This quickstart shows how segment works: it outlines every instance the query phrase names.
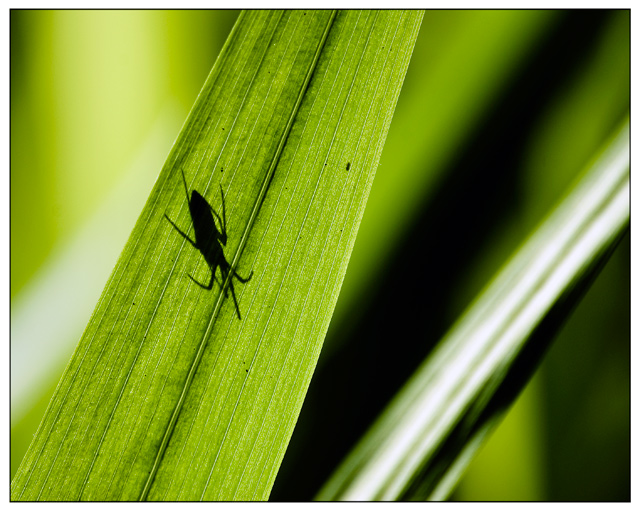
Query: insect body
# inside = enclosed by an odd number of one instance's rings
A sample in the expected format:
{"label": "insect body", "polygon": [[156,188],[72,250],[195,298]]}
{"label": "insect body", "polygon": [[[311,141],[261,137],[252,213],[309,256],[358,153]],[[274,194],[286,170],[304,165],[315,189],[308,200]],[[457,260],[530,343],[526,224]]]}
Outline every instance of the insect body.
{"label": "insect body", "polygon": [[[251,279],[253,271],[246,280],[233,270],[224,255],[223,248],[227,242],[226,218],[224,194],[220,186],[222,201],[222,218],[198,191],[192,190],[190,198],[183,170],[182,176],[195,235],[195,242],[184,232],[165,214],[165,217],[178,232],[195,248],[200,251],[211,271],[211,276],[208,285],[202,284],[189,274],[189,278],[200,287],[208,290],[212,289],[214,280],[218,282],[215,276],[216,269],[220,268],[221,279],[219,284],[222,288],[226,280],[229,280],[228,287],[224,289],[226,297],[230,288],[238,317],[240,319],[240,313],[232,281],[235,276],[242,284],[247,282]],[[214,215],[220,225],[220,231],[216,225]]]}

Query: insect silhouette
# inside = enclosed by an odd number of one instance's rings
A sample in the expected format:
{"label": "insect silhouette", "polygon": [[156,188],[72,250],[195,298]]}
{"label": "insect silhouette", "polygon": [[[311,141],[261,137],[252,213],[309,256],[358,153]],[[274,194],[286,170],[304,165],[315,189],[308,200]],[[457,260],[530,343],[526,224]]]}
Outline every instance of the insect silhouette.
{"label": "insect silhouette", "polygon": [[[192,275],[188,274],[192,281],[202,288],[208,290],[212,289],[214,280],[218,282],[215,275],[217,268],[221,269],[219,286],[222,288],[230,273],[229,284],[225,290],[225,296],[228,297],[228,292],[230,288],[238,318],[241,318],[233,284],[234,277],[242,283],[246,283],[251,279],[253,272],[246,278],[242,278],[231,266],[224,256],[223,248],[227,242],[227,235],[225,201],[222,187],[220,187],[222,202],[222,218],[200,193],[193,189],[190,197],[183,170],[181,171],[190,214],[195,234],[195,242],[184,232],[165,214],[164,216],[178,232],[182,236],[195,248],[200,251],[211,271],[209,283],[205,285],[197,281]],[[214,216],[220,226],[220,230],[216,227]]]}

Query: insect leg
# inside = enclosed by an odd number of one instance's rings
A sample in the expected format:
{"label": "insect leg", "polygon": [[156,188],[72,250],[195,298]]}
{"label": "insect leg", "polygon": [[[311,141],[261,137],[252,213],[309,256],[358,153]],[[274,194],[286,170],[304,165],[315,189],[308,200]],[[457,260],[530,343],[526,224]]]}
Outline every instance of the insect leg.
{"label": "insect leg", "polygon": [[192,281],[200,287],[207,290],[211,290],[213,285],[213,278],[212,278],[207,286],[204,285],[198,282],[192,275],[188,274],[187,274]]}
{"label": "insect leg", "polygon": [[252,278],[253,274],[253,269],[250,274],[247,278],[242,278],[234,269],[234,277],[235,277],[242,283],[246,283]]}
{"label": "insect leg", "polygon": [[191,244],[194,248],[199,249],[197,245],[194,241],[190,239],[188,235],[181,230],[168,216],[166,213],[164,216],[179,233],[180,234]]}
{"label": "insect leg", "polygon": [[238,304],[235,293],[232,281],[230,279],[229,282],[229,288],[230,288],[234,303],[238,319],[241,319],[241,317]]}
{"label": "insect leg", "polygon": [[228,287],[224,287],[225,282],[228,277],[229,271],[229,267],[225,259],[224,261],[223,259],[224,263],[219,263],[220,270],[221,276],[221,281],[220,283],[221,289],[224,289],[225,295],[225,297],[228,297]]}
{"label": "insect leg", "polygon": [[188,275],[194,283],[195,283],[202,288],[207,290],[211,290],[213,286],[214,279],[217,284],[219,284],[222,289],[223,283],[223,281],[218,282],[218,280],[215,276],[215,271],[216,269],[215,264],[214,266],[210,266],[211,271],[211,275],[209,283],[206,286],[196,281],[194,277],[190,275]]}
{"label": "insect leg", "polygon": [[211,288],[214,280],[222,289],[224,281],[224,276],[221,268],[221,277],[219,282],[215,275],[216,269],[216,265],[213,265],[209,268],[211,268],[211,277],[209,290]]}

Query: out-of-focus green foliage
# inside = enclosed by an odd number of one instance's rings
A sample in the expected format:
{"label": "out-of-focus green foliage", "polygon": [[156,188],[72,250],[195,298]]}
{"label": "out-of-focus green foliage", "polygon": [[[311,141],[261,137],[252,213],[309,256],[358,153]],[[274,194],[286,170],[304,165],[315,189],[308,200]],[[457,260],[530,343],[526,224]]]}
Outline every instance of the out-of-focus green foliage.
{"label": "out-of-focus green foliage", "polygon": [[[309,500],[381,408],[529,230],[553,204],[587,159],[629,109],[629,11],[427,11],[353,254],[326,346],[272,495],[279,500]],[[17,296],[55,246],[71,237],[137,150],[158,113],[152,105],[176,104],[182,112],[171,131],[176,134],[237,14],[218,11],[73,12],[11,11],[11,255],[12,297]],[[624,500],[630,498],[629,435],[629,241],[627,236],[566,325],[533,381],[466,473],[453,499]],[[12,428],[12,473],[17,468],[58,376],[47,381],[38,405]],[[425,342],[406,345],[394,342],[389,329],[414,332],[419,328]],[[475,217],[461,222],[459,213],[469,208],[469,189],[483,199]],[[134,133],[124,134],[112,128],[124,111]],[[87,64],[85,48],[102,51],[100,63]],[[100,150],[105,139],[124,152]],[[400,183],[405,168],[418,174]],[[108,105],[95,99],[100,97],[112,97]],[[166,155],[167,144],[155,150]],[[434,313],[424,319],[425,307]]]}
{"label": "out-of-focus green foliage", "polygon": [[[620,500],[629,492],[628,426],[629,422],[629,312],[629,239],[627,235],[587,295],[570,318],[556,343],[552,345],[542,367],[514,409],[471,467],[457,497],[463,499],[521,499],[545,497],[556,500],[594,499]],[[619,11],[608,14],[581,53],[576,52],[574,68],[552,93],[531,128],[531,134],[522,153],[521,201],[505,227],[491,239],[469,272],[474,290],[500,263],[501,254],[511,246],[518,234],[531,227],[560,195],[591,156],[591,150],[606,139],[611,129],[628,110],[630,95],[630,45],[629,12]],[[594,378],[606,380],[611,387],[610,402],[616,402],[615,413],[597,416],[596,422],[607,422],[608,426],[598,428],[577,426],[578,414],[594,413],[598,408],[593,401]],[[609,451],[610,456],[591,456],[592,449]],[[465,289],[462,296],[470,296],[474,291]],[[600,468],[602,461],[609,466],[605,471]],[[584,484],[584,477],[593,478],[589,484]],[[494,478],[486,477],[490,474],[502,474]],[[516,480],[512,485],[500,482]]]}
{"label": "out-of-focus green foliage", "polygon": [[[354,250],[332,323],[332,329],[348,328],[354,314],[358,314],[377,280],[370,277],[390,265],[397,243],[405,237],[420,209],[431,200],[446,172],[448,163],[457,155],[463,142],[507,85],[507,78],[518,69],[520,59],[525,58],[554,21],[554,14],[546,11],[431,11],[425,20],[394,120],[394,129],[390,134]],[[332,349],[332,339],[330,335],[327,349]]]}
{"label": "out-of-focus green foliage", "polygon": [[[44,11],[13,10],[11,14],[11,203],[12,297],[24,286],[58,241],[68,239],[122,175],[146,138],[153,124],[167,108],[176,108],[181,112],[174,136],[192,105],[237,14],[233,11]],[[168,154],[168,147],[158,147],[158,151]]]}
{"label": "out-of-focus green foliage", "polygon": [[629,221],[629,126],[625,125],[599,153],[597,159],[577,183],[575,188],[533,232],[455,324],[376,421],[319,493],[318,498],[324,500],[442,500],[447,498],[478,448],[493,429],[538,365],[541,356],[568,314],[616,246]]}

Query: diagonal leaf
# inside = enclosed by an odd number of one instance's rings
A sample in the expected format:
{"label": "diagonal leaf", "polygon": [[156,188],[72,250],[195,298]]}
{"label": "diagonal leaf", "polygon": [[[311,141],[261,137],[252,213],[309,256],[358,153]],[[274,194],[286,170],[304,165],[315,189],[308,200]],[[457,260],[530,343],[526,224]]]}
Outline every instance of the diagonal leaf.
{"label": "diagonal leaf", "polygon": [[241,14],[176,142],[48,408],[44,418],[12,484],[13,500],[266,499],[293,429],[322,344],[420,24],[422,12],[382,11],[254,11]]}
{"label": "diagonal leaf", "polygon": [[571,193],[535,232],[456,324],[412,377],[326,484],[317,497],[321,500],[352,500],[445,499],[472,456],[527,380],[553,336],[579,297],[616,245],[629,222],[629,127],[627,122],[611,141]]}

